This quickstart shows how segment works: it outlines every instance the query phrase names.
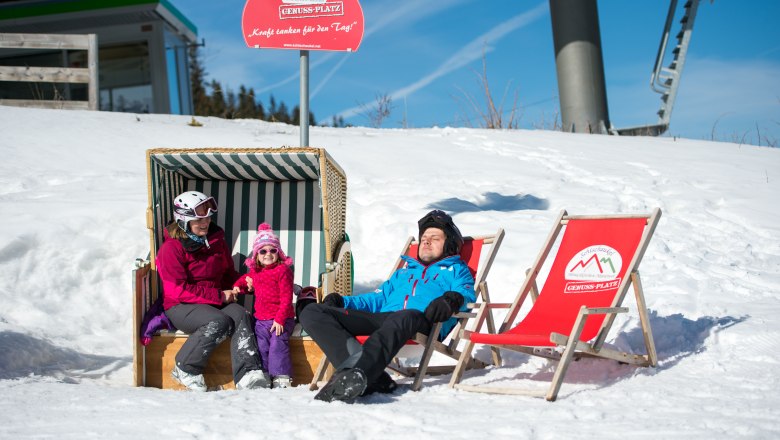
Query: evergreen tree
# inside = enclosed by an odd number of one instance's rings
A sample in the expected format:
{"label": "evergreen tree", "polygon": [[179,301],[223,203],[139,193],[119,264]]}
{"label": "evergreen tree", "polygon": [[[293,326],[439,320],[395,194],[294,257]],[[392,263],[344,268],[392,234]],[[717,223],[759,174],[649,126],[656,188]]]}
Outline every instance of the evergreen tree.
{"label": "evergreen tree", "polygon": [[349,127],[353,125],[350,124],[346,124],[342,115],[337,117],[334,115],[332,119],[332,127],[339,128]]}
{"label": "evergreen tree", "polygon": [[299,106],[296,105],[293,109],[291,113],[291,124],[296,126],[300,126],[300,110]]}
{"label": "evergreen tree", "polygon": [[251,102],[255,103],[254,117],[259,119],[264,120],[266,116],[264,107],[261,102],[257,101],[254,89],[250,87],[249,91],[249,95],[251,98]]}
{"label": "evergreen tree", "polygon": [[[238,94],[229,90],[225,90],[220,82],[214,79],[207,83],[205,78],[207,74],[201,60],[200,52],[198,46],[190,46],[189,53],[190,81],[191,81],[194,115],[201,116],[215,116],[223,118],[239,118],[256,119],[300,125],[300,109],[296,105],[291,112],[283,101],[277,102],[272,94],[269,98],[269,105],[267,109],[258,100],[253,88],[247,89],[245,85],[240,85]],[[309,115],[309,125],[316,125],[314,114],[310,110]],[[336,125],[335,118],[333,126],[345,126],[342,119],[340,125]]]}
{"label": "evergreen tree", "polygon": [[288,112],[286,104],[282,100],[273,115],[274,120],[278,122],[289,123],[291,122],[290,114]]}
{"label": "evergreen tree", "polygon": [[278,121],[274,119],[277,112],[277,108],[275,98],[271,94],[269,101],[269,107],[267,117],[265,120],[273,122],[277,122]]}
{"label": "evergreen tree", "polygon": [[[300,126],[300,106],[295,106],[292,111],[291,116],[291,121],[292,125]],[[315,121],[313,113],[309,111],[309,125],[312,126],[316,125],[316,121]]]}
{"label": "evergreen tree", "polygon": [[256,105],[254,101],[254,96],[247,91],[245,86],[241,85],[239,89],[238,100],[238,106],[236,112],[236,117],[238,118],[253,119],[256,115]]}
{"label": "evergreen tree", "polygon": [[190,79],[192,90],[193,109],[194,115],[206,116],[211,114],[210,108],[210,99],[206,92],[205,79],[206,72],[201,62],[200,56],[200,52],[197,46],[189,46],[189,57]]}
{"label": "evergreen tree", "polygon": [[215,116],[224,117],[227,107],[225,99],[223,90],[221,85],[217,80],[212,80],[210,85],[212,92],[210,103],[211,101],[210,110],[210,115]]}
{"label": "evergreen tree", "polygon": [[228,89],[226,96],[226,109],[224,117],[228,119],[232,119],[236,118],[237,108],[237,101],[236,96],[234,92]]}

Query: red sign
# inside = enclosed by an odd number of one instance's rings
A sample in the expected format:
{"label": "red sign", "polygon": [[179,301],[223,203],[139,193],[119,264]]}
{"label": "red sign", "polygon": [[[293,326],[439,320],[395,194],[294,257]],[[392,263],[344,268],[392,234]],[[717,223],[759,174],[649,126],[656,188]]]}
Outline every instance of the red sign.
{"label": "red sign", "polygon": [[242,18],[242,30],[247,46],[255,48],[291,49],[302,50],[357,51],[363,37],[364,27],[363,12],[358,0],[246,0]]}

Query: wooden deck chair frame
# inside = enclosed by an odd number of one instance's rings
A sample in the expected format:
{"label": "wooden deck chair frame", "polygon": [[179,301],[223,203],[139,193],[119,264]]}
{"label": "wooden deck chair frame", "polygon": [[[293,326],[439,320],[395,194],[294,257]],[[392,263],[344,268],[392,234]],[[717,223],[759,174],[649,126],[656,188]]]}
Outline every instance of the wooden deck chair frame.
{"label": "wooden deck chair frame", "polygon": [[[419,332],[409,343],[418,344],[424,347],[422,357],[417,368],[401,366],[397,358],[386,367],[406,377],[414,377],[412,391],[418,391],[422,386],[422,381],[426,374],[442,374],[451,372],[454,366],[440,368],[428,366],[434,351],[456,360],[461,359],[461,352],[457,349],[460,339],[461,329],[465,329],[469,319],[476,317],[476,313],[462,312],[455,315],[459,321],[450,333],[449,340],[440,341],[436,338],[430,338]],[[475,277],[475,292],[482,305],[490,302],[486,279],[504,236],[504,230],[500,227],[495,234],[470,237],[465,237],[464,240],[481,241],[482,245],[479,252],[484,252],[485,247],[489,247],[484,256],[480,255]],[[328,359],[323,356],[310,385],[310,390],[318,389],[319,383],[326,379],[331,368]],[[417,243],[415,237],[410,236],[406,241],[400,255],[409,255],[411,249],[416,249]],[[487,366],[484,362],[470,356],[466,368],[481,368]],[[495,332],[495,325],[491,313],[483,316],[489,331]],[[495,348],[492,353],[492,361],[494,365],[499,366],[501,362],[499,350]],[[399,255],[388,277],[403,266],[404,262]],[[432,336],[438,334],[442,323],[436,323],[431,331]],[[476,308],[478,303],[471,303],[467,306],[472,309]]]}
{"label": "wooden deck chair frame", "polygon": [[[139,341],[139,328],[144,314],[161,293],[155,263],[156,254],[163,240],[163,229],[172,219],[172,201],[174,196],[189,189],[201,191],[215,197],[219,205],[216,222],[225,230],[227,243],[233,246],[233,255],[236,268],[241,273],[247,272],[243,261],[251,252],[251,246],[259,222],[268,222],[278,234],[288,256],[294,259],[294,283],[303,286],[318,286],[318,295],[323,291],[351,292],[352,284],[350,247],[345,234],[347,195],[346,174],[323,148],[208,148],[204,149],[152,149],[147,151],[146,159],[148,186],[147,226],[150,232],[150,254],[146,259],[137,259],[133,277],[133,297],[134,385],[166,388],[182,388],[169,377],[176,353],[186,339],[187,334],[163,331],[145,348]],[[299,329],[289,341],[294,372],[293,383],[309,383],[323,353],[310,338],[300,336]],[[212,388],[233,388],[228,342],[223,343],[213,353],[204,371],[207,387]],[[253,295],[243,295],[241,302],[252,311]]]}
{"label": "wooden deck chair frame", "polygon": [[[449,387],[468,391],[501,394],[514,394],[544,397],[550,402],[556,399],[571,360],[583,356],[610,359],[639,366],[657,366],[657,356],[638,268],[661,215],[661,210],[657,207],[651,214],[639,215],[571,216],[563,209],[556,220],[554,226],[533,265],[526,273],[526,279],[512,304],[493,303],[480,305],[474,331],[463,330],[461,337],[467,341],[451,379]],[[557,360],[558,364],[550,385],[546,391],[460,384],[471,353],[476,344],[471,340],[472,335],[479,332],[491,309],[509,308],[498,334],[504,333],[512,327],[525,300],[530,295],[534,300],[538,292],[536,279],[563,228],[572,220],[631,219],[645,218],[646,223],[637,247],[615,294],[611,307],[589,308],[585,306],[581,307],[569,334],[551,332],[549,338],[552,346],[533,346],[498,344],[485,344],[497,348],[501,348]],[[647,354],[639,355],[606,348],[604,344],[617,313],[625,313],[629,309],[621,306],[630,286],[633,288]],[[579,339],[588,318],[594,316],[602,317],[603,321],[595,337],[587,341]],[[540,294],[544,296],[544,288]]]}

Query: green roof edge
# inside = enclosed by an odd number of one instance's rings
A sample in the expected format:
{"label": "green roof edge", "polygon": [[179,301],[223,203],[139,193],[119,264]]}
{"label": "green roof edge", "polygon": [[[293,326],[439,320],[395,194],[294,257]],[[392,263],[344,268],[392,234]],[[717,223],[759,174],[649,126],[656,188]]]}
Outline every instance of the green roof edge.
{"label": "green roof edge", "polygon": [[41,16],[78,12],[92,10],[108,9],[121,7],[142,5],[149,4],[160,4],[168,10],[192,32],[197,36],[197,27],[167,0],[79,0],[81,1],[63,2],[54,2],[31,4],[12,4],[0,5],[0,11],[2,11],[3,20],[18,19]]}

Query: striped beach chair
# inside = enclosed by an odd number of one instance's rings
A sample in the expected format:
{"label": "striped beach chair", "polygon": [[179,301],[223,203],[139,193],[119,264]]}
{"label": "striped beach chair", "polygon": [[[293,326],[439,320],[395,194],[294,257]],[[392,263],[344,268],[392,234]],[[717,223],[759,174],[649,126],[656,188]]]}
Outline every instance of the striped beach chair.
{"label": "striped beach chair", "polygon": [[[153,149],[147,151],[148,194],[147,225],[150,231],[150,253],[148,258],[138,260],[134,272],[134,373],[136,386],[178,388],[169,376],[175,354],[187,338],[184,333],[162,332],[147,346],[140,345],[137,334],[143,316],[161,292],[155,268],[156,253],[163,241],[163,230],[172,220],[172,200],[178,194],[187,190],[196,190],[215,197],[220,205],[215,222],[225,230],[226,240],[233,245],[233,258],[237,271],[246,272],[244,261],[251,253],[251,247],[259,223],[268,222],[277,233],[286,254],[294,259],[294,281],[297,285],[318,287],[318,293],[334,291],[352,292],[351,253],[345,230],[346,214],[346,175],[325,149],[309,148],[238,149],[215,148],[211,149]],[[296,331],[290,343],[294,370],[293,383],[309,383],[322,354],[314,342]],[[213,353],[204,373],[209,388],[231,388],[232,382],[228,344],[223,344]],[[243,305],[252,311],[253,295],[244,295]]]}

